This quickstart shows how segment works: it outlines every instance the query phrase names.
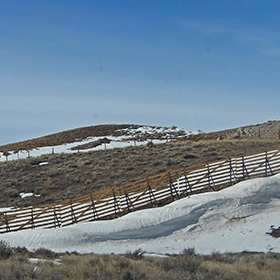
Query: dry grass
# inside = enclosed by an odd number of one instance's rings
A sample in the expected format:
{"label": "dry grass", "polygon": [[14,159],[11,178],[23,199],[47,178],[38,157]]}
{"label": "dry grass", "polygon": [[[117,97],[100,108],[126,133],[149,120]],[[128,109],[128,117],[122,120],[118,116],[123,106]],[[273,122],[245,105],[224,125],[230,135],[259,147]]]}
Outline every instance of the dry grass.
{"label": "dry grass", "polygon": [[[48,250],[40,249],[32,253],[23,248],[17,248],[12,255],[1,260],[0,265],[0,279],[94,279],[103,280],[117,279],[130,280],[147,279],[158,280],[173,280],[190,279],[194,280],[211,279],[217,279],[232,280],[230,279],[275,280],[280,278],[280,254],[268,254],[258,253],[221,254],[217,252],[207,256],[196,255],[193,249],[184,250],[181,254],[177,255],[163,257],[143,257],[141,249],[139,249],[134,252],[129,252],[124,255],[100,255],[90,254],[82,255],[75,253],[57,254]],[[29,262],[29,258],[36,258],[44,261],[35,264]],[[56,259],[56,263],[51,262]]]}
{"label": "dry grass", "polygon": [[[23,207],[27,206],[57,202],[73,198],[100,189],[106,189],[123,185],[130,182],[163,172],[210,162],[231,157],[250,154],[272,149],[279,148],[279,140],[228,140],[218,141],[210,140],[194,142],[193,141],[175,142],[149,146],[143,146],[129,147],[122,149],[106,150],[86,153],[45,155],[40,157],[0,163],[0,190],[3,195],[0,198],[0,207],[15,206]],[[38,197],[28,197],[23,199],[19,196],[20,192],[29,192],[42,195]],[[49,162],[48,165],[39,166],[39,162]]]}

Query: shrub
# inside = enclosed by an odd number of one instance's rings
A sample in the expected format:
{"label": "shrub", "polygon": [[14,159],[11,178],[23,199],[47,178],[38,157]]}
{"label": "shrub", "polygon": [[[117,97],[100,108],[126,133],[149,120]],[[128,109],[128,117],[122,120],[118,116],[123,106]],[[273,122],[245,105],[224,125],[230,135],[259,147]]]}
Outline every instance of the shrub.
{"label": "shrub", "polygon": [[195,255],[195,248],[193,247],[189,247],[191,248],[184,249],[181,254],[186,256]]}
{"label": "shrub", "polygon": [[145,253],[140,247],[138,250],[137,248],[134,252],[128,251],[126,252],[125,257],[136,260],[142,259],[143,258],[143,254]]}
{"label": "shrub", "polygon": [[223,255],[219,252],[221,251],[214,251],[211,255],[211,259],[214,260],[218,262],[223,262],[224,260]]}
{"label": "shrub", "polygon": [[15,198],[20,197],[19,191],[15,189],[11,189],[7,191],[6,191],[5,195],[11,198]]}
{"label": "shrub", "polygon": [[14,253],[24,254],[28,254],[29,252],[27,248],[26,247],[22,247],[18,246],[19,247],[14,248]]}
{"label": "shrub", "polygon": [[0,243],[0,259],[8,259],[13,253],[13,248],[6,243],[6,242],[1,240]]}
{"label": "shrub", "polygon": [[33,257],[40,256],[40,257],[49,258],[57,258],[59,255],[56,253],[48,249],[42,248],[40,248],[36,250],[33,253]]}

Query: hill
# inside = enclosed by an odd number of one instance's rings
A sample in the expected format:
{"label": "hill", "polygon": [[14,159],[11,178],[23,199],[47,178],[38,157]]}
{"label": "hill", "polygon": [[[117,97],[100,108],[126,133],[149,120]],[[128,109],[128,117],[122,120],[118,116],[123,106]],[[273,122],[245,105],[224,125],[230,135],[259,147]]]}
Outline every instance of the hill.
{"label": "hill", "polygon": [[[8,151],[12,154],[16,151],[28,149],[38,153],[36,157],[11,161],[9,156],[7,161],[0,163],[0,173],[1,177],[0,188],[2,195],[0,199],[0,206],[3,207],[36,205],[61,201],[89,193],[95,190],[116,187],[126,183],[169,170],[201,164],[235,156],[246,155],[272,149],[279,148],[279,122],[275,121],[257,125],[211,133],[199,133],[198,135],[175,128],[164,128],[129,125],[110,125],[81,128],[18,143],[1,146],[0,151]],[[61,153],[51,153],[51,147],[55,147],[55,151],[60,147],[67,147],[66,142],[72,147]],[[48,153],[39,155],[45,146],[49,147]],[[117,148],[109,149],[110,145]],[[86,152],[76,152],[84,149]]]}
{"label": "hill", "polygon": [[163,127],[148,126],[127,124],[123,124],[119,125],[115,124],[110,124],[108,125],[101,125],[78,128],[57,133],[37,138],[16,143],[9,144],[0,146],[0,151],[9,151],[30,150],[42,147],[51,146],[55,146],[83,141],[89,138],[100,137],[125,137],[129,139],[137,140],[158,139],[167,139],[170,137],[174,138],[183,137],[188,137],[188,132],[181,130],[179,130],[175,127],[171,128]]}
{"label": "hill", "polygon": [[280,139],[280,121],[269,121],[263,124],[251,125],[209,133],[200,133],[196,134],[182,130],[177,130],[177,127],[167,128],[169,127],[161,127],[125,124],[121,124],[119,125],[115,124],[91,126],[73,129],[33,139],[0,146],[0,152],[9,151],[15,151],[35,149],[41,147],[63,145],[63,144],[79,142],[91,137],[101,137],[114,136],[118,137],[123,136],[129,136],[128,138],[135,140],[164,139],[179,139],[177,138],[189,139],[193,141],[203,140],[242,139]]}

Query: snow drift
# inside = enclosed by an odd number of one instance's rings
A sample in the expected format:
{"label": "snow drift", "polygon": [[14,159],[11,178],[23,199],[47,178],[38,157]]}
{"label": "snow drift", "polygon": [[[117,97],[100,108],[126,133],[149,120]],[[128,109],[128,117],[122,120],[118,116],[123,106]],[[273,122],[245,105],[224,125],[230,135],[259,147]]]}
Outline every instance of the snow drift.
{"label": "snow drift", "polygon": [[280,225],[279,211],[280,203],[280,174],[272,177],[245,181],[218,192],[205,193],[178,200],[164,207],[141,210],[111,221],[97,221],[77,224],[63,228],[26,230],[13,233],[2,234],[0,238],[13,246],[24,246],[30,249],[36,249],[42,247],[58,252],[75,251],[82,253],[123,253],[140,248],[150,254],[157,254],[178,253],[189,247],[195,247],[197,253],[206,254],[216,251],[225,252],[255,251],[266,252],[280,252],[280,241],[267,234],[271,227]]}

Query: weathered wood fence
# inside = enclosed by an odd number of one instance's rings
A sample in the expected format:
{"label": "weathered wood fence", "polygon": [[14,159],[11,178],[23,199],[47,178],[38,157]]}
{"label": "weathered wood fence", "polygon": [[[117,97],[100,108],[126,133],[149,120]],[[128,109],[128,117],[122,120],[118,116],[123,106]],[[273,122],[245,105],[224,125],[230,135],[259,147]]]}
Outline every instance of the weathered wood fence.
{"label": "weathered wood fence", "polygon": [[121,187],[98,191],[70,200],[59,203],[19,209],[4,212],[0,212],[0,233],[4,233],[27,229],[44,228],[62,227],[81,222],[115,218],[136,210],[164,205],[174,200],[190,195],[210,191],[216,191],[234,184],[240,181],[253,178],[273,175],[280,172],[280,150],[272,150],[270,151],[242,157],[238,157],[211,163],[193,168],[181,169],[160,174],[121,186]]}

